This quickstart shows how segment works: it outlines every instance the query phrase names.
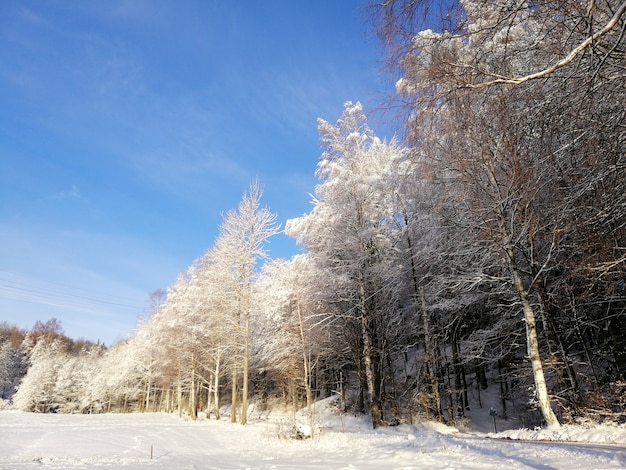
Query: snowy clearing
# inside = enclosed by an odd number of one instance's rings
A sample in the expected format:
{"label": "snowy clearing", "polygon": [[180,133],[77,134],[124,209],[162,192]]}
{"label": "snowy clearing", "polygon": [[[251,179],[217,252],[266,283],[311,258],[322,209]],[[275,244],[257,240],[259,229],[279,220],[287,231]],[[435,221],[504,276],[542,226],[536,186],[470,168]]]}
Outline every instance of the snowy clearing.
{"label": "snowy clearing", "polygon": [[[286,415],[254,420],[247,426],[207,420],[190,421],[169,414],[117,414],[83,415],[39,414],[5,411],[0,413],[0,469],[48,468],[55,469],[106,469],[122,467],[136,469],[296,469],[478,469],[541,469],[596,470],[626,468],[626,429],[622,426],[587,429],[576,427],[561,429],[556,436],[562,439],[583,434],[595,443],[532,442],[503,439],[493,439],[494,435],[462,433],[454,429],[433,423],[416,426],[403,425],[372,431],[363,418],[328,413],[319,420],[321,431],[318,436],[308,440],[295,440],[281,437],[292,422]],[[538,432],[506,432],[497,436],[514,436],[526,439],[549,438],[546,430]]]}

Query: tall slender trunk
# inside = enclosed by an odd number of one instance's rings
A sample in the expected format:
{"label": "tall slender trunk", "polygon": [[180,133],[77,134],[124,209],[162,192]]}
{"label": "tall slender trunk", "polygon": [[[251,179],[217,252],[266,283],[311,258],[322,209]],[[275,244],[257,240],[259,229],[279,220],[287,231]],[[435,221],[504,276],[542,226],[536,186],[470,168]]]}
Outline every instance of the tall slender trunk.
{"label": "tall slender trunk", "polygon": [[517,294],[522,306],[525,323],[527,342],[527,350],[531,364],[536,390],[537,397],[544,418],[548,426],[553,427],[561,426],[552,409],[545,379],[542,361],[540,355],[535,312],[531,304],[528,290],[525,288],[521,274],[516,261],[515,250],[513,245],[511,236],[504,224],[504,215],[501,210],[498,210],[498,217],[503,237],[503,246],[507,259],[509,271],[513,279],[513,283]]}
{"label": "tall slender trunk", "polygon": [[216,358],[215,370],[214,385],[213,384],[214,402],[215,416],[218,421],[220,420],[220,397],[219,393],[220,379],[221,353],[222,352],[218,352]]}
{"label": "tall slender trunk", "polygon": [[148,411],[150,403],[150,392],[152,385],[150,377],[151,374],[150,374],[147,381],[146,388],[145,397],[144,410],[142,411],[146,412]]}
{"label": "tall slender trunk", "polygon": [[502,360],[499,359],[497,363],[498,365],[498,380],[500,384],[500,396],[502,408],[503,418],[507,420],[507,404],[506,400],[508,395],[508,378],[505,374],[506,372],[503,368],[502,364]]}
{"label": "tall slender trunk", "polygon": [[178,380],[177,387],[177,404],[179,417],[183,416],[182,415],[182,381],[180,375]]}
{"label": "tall slender trunk", "polygon": [[238,375],[237,358],[234,358],[232,366],[231,385],[231,423],[236,423],[237,421],[238,392]]}
{"label": "tall slender trunk", "polygon": [[207,419],[210,419],[211,411],[213,408],[213,391],[212,382],[213,378],[211,373],[209,376],[206,383],[207,383],[206,388],[206,413]]}
{"label": "tall slender trunk", "polygon": [[363,316],[362,318],[363,338],[364,348],[363,355],[368,393],[368,397],[371,413],[373,428],[377,428],[383,425],[382,412],[375,384],[374,371],[375,365],[372,356],[372,341],[367,323],[367,318]]}
{"label": "tall slender trunk", "polygon": [[460,360],[459,351],[459,339],[455,331],[451,341],[454,378],[454,390],[456,402],[456,411],[459,417],[464,417],[464,414],[466,403],[464,399],[466,391],[462,383],[463,367]]}
{"label": "tall slender trunk", "polygon": [[196,419],[198,410],[196,404],[197,400],[196,395],[195,371],[196,367],[196,363],[195,354],[192,353],[191,362],[192,365],[190,373],[191,377],[190,393],[189,404],[189,413],[192,419]]}
{"label": "tall slender trunk", "polygon": [[373,429],[384,425],[379,393],[376,385],[375,372],[377,365],[374,359],[374,355],[369,318],[365,305],[365,290],[362,281],[360,285],[361,321],[361,331],[363,342],[363,360],[364,364],[368,395],[368,399],[371,413]]}
{"label": "tall slender trunk", "polygon": [[243,369],[242,401],[241,422],[242,425],[247,424],[248,407],[249,373],[249,354],[250,356],[249,347],[250,325],[250,314],[248,308],[244,315],[244,334]]}
{"label": "tall slender trunk", "polygon": [[[251,286],[253,266],[253,256],[251,252],[247,252],[243,266],[243,273],[242,280],[243,284],[240,288],[240,308],[241,306],[240,319],[243,315],[243,344],[242,371],[243,375],[242,380],[242,391],[241,402],[242,406],[240,422],[243,426],[247,424],[248,410],[249,376],[250,340],[250,329],[251,299],[252,291]],[[251,250],[251,246],[247,245],[247,251]]]}
{"label": "tall slender trunk", "polygon": [[307,418],[311,433],[311,437],[314,437],[314,423],[312,403],[313,399],[312,395],[310,371],[310,359],[307,353],[302,315],[299,301],[297,303],[297,310],[299,325],[301,344],[301,348],[303,363],[303,376],[305,387],[307,414]]}
{"label": "tall slender trunk", "polygon": [[443,414],[441,408],[440,386],[437,371],[431,332],[430,323],[430,316],[426,309],[424,289],[420,287],[419,292],[421,308],[423,327],[424,328],[426,361],[430,383],[432,390],[432,399],[436,417],[438,421],[443,421]]}
{"label": "tall slender trunk", "polygon": [[529,300],[528,293],[524,287],[520,272],[516,269],[512,267],[512,273],[516,290],[521,301],[526,325],[527,344],[528,352],[533,372],[537,395],[542,413],[548,426],[553,427],[561,426],[552,409],[550,401],[539,351],[539,346],[536,323],[535,313]]}

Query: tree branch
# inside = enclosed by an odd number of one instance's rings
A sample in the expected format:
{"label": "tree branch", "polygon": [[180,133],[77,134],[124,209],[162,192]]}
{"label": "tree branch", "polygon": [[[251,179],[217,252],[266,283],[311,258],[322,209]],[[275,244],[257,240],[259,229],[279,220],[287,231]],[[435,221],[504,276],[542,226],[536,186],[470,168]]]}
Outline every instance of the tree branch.
{"label": "tree branch", "polygon": [[589,37],[575,48],[564,58],[553,65],[543,70],[518,78],[497,78],[493,80],[477,84],[468,84],[464,86],[467,88],[480,88],[490,86],[496,84],[509,84],[518,85],[528,81],[544,77],[565,66],[571,63],[575,58],[579,54],[586,48],[599,38],[611,31],[626,12],[626,0],[620,6],[609,22],[600,30]]}

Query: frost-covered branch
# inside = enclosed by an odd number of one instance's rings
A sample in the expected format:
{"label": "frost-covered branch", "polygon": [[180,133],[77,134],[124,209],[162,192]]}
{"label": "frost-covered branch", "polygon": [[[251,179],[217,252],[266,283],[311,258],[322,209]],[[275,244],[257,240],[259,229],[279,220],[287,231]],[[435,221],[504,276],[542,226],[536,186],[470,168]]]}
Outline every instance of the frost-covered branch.
{"label": "frost-covered branch", "polygon": [[545,77],[551,74],[557,70],[568,65],[583,51],[597,40],[612,30],[626,12],[626,0],[620,6],[613,16],[604,27],[587,38],[576,47],[564,58],[547,68],[531,74],[515,78],[509,78],[496,74],[484,72],[491,76],[497,77],[492,80],[476,84],[466,84],[465,88],[481,88],[499,84],[509,84],[518,85],[528,81]]}

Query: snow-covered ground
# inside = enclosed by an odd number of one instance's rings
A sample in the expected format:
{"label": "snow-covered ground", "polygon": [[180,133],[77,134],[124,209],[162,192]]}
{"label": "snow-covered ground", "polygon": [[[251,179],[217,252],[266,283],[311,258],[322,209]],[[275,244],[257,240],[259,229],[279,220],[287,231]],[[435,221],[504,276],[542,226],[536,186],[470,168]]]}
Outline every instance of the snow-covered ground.
{"label": "snow-covered ground", "polygon": [[[509,431],[497,435],[460,432],[432,422],[417,426],[403,425],[372,431],[364,418],[340,414],[327,402],[322,402],[316,413],[319,432],[313,439],[295,440],[286,437],[292,427],[293,417],[271,413],[264,416],[254,416],[248,426],[205,420],[192,421],[166,414],[43,415],[9,411],[0,411],[0,469],[48,468],[53,469],[107,469],[118,468],[141,469],[377,469],[543,469],[594,470],[626,468],[626,430],[625,426],[581,427],[565,427],[555,431]],[[582,439],[584,443],[531,441],[538,438],[567,440]],[[522,438],[528,440],[517,441],[510,438]]]}

